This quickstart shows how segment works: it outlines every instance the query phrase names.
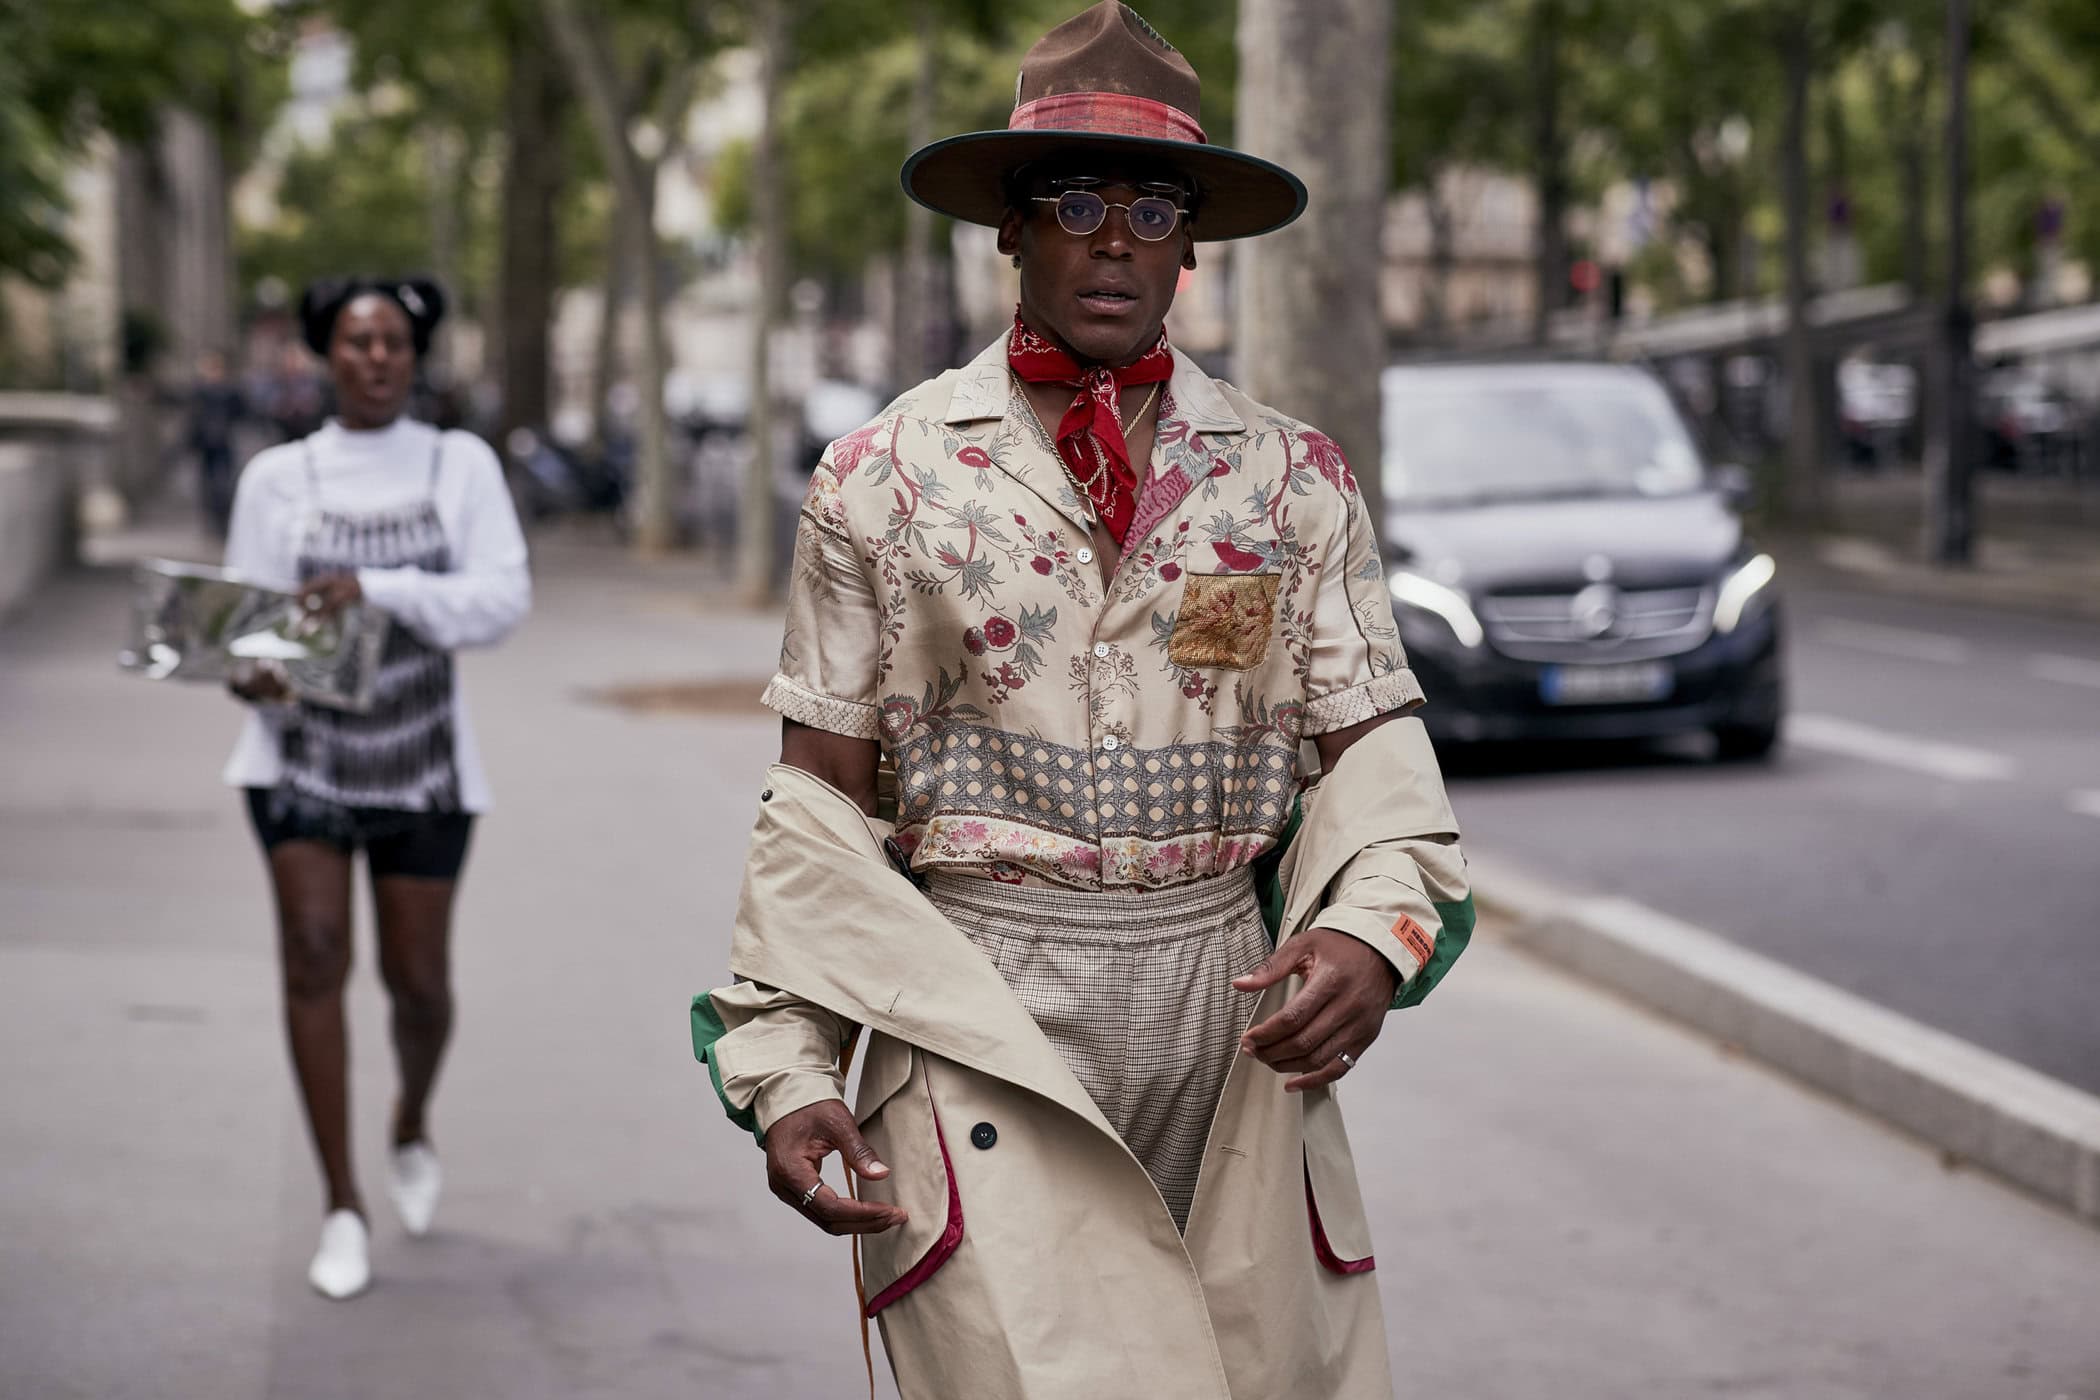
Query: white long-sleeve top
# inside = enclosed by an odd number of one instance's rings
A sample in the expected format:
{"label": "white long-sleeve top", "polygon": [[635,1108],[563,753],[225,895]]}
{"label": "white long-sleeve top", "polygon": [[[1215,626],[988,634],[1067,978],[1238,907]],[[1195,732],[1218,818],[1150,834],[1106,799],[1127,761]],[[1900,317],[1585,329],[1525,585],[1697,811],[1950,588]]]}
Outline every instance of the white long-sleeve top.
{"label": "white long-sleeve top", "polygon": [[[225,565],[266,587],[296,589],[301,546],[318,508],[354,513],[389,510],[433,497],[451,558],[451,572],[436,574],[417,568],[362,568],[358,576],[365,599],[432,646],[448,651],[495,644],[528,614],[532,597],[526,545],[498,459],[483,440],[463,432],[446,433],[433,489],[432,458],[438,429],[403,417],[379,431],[350,431],[333,420],[309,439],[265,449],[249,462],[239,480],[225,551]],[[274,787],[281,775],[280,717],[267,707],[252,708],[222,777],[234,787]],[[469,812],[486,811],[490,795],[465,699],[460,667],[453,668],[455,761],[463,807]],[[309,445],[314,456],[311,475],[304,458]]]}

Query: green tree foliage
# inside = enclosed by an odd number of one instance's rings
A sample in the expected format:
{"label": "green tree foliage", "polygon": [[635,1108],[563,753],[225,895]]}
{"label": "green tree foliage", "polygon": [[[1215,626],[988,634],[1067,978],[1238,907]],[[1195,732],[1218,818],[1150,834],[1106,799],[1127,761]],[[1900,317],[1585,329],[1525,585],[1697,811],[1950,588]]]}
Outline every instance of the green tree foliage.
{"label": "green tree foliage", "polygon": [[[903,243],[904,207],[897,176],[910,147],[908,108],[920,54],[903,8],[827,0],[808,6],[796,38],[799,61],[785,101],[794,261],[798,271],[837,278],[856,276],[872,255],[895,252]],[[936,125],[939,134],[1004,127],[1012,106],[1015,76],[1026,48],[1048,28],[1075,12],[1068,0],[1032,0],[995,6],[983,0],[933,0],[940,7]],[[1235,59],[1232,6],[1193,0],[1147,0],[1140,12],[1187,56],[1204,79],[1203,124],[1213,141],[1230,140]],[[727,151],[716,175],[716,219],[725,232],[742,235],[751,227],[750,148],[740,145]]]}
{"label": "green tree foliage", "polygon": [[170,104],[190,107],[231,128],[241,124],[256,44],[267,31],[233,0],[157,0],[129,5],[0,0],[0,270],[46,287],[63,281],[75,259],[65,237],[64,167],[98,130],[133,141],[151,135],[161,109]]}
{"label": "green tree foliage", "polygon": [[495,191],[485,172],[446,192],[433,189],[427,128],[413,106],[378,114],[367,111],[338,121],[327,145],[295,151],[286,162],[277,193],[275,217],[265,225],[238,231],[237,254],[241,282],[250,289],[271,278],[293,291],[317,277],[353,271],[389,272],[428,268],[431,259],[433,212],[439,195],[457,199],[462,222],[462,285],[455,293],[469,299],[487,287],[493,274]]}

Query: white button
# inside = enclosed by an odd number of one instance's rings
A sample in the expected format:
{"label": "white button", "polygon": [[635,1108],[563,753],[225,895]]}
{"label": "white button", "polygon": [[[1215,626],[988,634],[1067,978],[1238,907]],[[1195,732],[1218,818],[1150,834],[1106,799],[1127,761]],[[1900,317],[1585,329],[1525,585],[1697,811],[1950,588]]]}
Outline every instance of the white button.
{"label": "white button", "polygon": [[1092,563],[1094,557],[1093,552],[1090,548],[1082,547],[1076,553],[1077,562],[1083,565]]}
{"label": "white button", "polygon": [[1102,747],[1105,751],[1114,752],[1120,747],[1120,741],[1116,736],[1111,734],[1104,737],[1102,741]]}
{"label": "white button", "polygon": [[1109,656],[1110,652],[1110,647],[1105,643],[1096,643],[1093,649],[1094,655],[1098,658],[1105,658]]}

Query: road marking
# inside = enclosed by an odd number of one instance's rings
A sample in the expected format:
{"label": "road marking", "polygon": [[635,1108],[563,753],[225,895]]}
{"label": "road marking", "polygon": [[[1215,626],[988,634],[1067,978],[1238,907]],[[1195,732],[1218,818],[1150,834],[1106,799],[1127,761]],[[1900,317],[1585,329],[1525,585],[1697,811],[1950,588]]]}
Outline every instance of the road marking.
{"label": "road marking", "polygon": [[2015,766],[2009,758],[1992,752],[1902,734],[1826,715],[1796,713],[1785,719],[1785,735],[1789,742],[1811,749],[1900,768],[1952,781],[1969,782],[2010,780]]}
{"label": "road marking", "polygon": [[2100,790],[2082,790],[2070,793],[2067,798],[2067,807],[2074,813],[2091,817],[2100,818]]}
{"label": "road marking", "polygon": [[1819,633],[1825,641],[1885,655],[1948,665],[1964,664],[1971,659],[1972,651],[1968,643],[1960,638],[1937,633],[1844,620],[1830,619],[1820,626]]}
{"label": "road marking", "polygon": [[2043,653],[2030,657],[2028,668],[2031,674],[2039,678],[2100,689],[2100,662],[2064,655]]}

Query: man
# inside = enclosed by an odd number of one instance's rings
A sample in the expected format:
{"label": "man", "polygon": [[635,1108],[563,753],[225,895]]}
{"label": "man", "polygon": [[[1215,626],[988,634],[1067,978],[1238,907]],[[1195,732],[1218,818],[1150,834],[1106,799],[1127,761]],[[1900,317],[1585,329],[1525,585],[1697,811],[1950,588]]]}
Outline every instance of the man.
{"label": "man", "polygon": [[215,535],[224,537],[231,510],[235,484],[234,443],[235,430],[248,411],[239,388],[230,378],[226,356],[215,350],[206,352],[199,358],[196,378],[189,396],[188,440],[198,459],[199,498],[209,527]]}
{"label": "man", "polygon": [[[1022,276],[1014,329],[970,365],[922,385],[825,453],[802,511],[781,667],[764,700],[785,717],[783,750],[761,796],[731,959],[737,983],[695,999],[694,1041],[734,1119],[761,1137],[772,1191],[826,1231],[859,1237],[866,1313],[878,1319],[904,1397],[1391,1396],[1372,1252],[1332,1086],[1365,1058],[1391,1007],[1419,999],[1463,944],[1473,922],[1457,832],[1414,707],[1423,699],[1399,646],[1369,518],[1334,443],[1211,379],[1165,343],[1164,317],[1201,240],[1255,235],[1291,221],[1306,195],[1286,171],[1203,142],[1194,71],[1125,5],[1108,0],[1052,31],[1028,53],[1009,129],[936,142],[904,167],[911,196],[951,216],[994,226]],[[857,1113],[844,1105],[845,1057],[863,1055]],[[1301,742],[1316,750],[1322,780],[1302,796]],[[844,1195],[819,1177],[833,1151],[850,1172]]]}

